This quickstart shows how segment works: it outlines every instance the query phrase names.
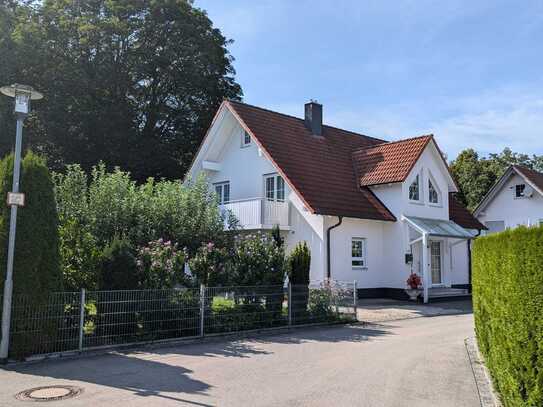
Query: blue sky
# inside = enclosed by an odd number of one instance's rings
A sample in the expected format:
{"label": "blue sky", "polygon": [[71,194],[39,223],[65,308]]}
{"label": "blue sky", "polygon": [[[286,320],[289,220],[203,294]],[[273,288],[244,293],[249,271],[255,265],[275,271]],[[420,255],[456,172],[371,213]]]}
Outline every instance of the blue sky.
{"label": "blue sky", "polygon": [[236,78],[243,88],[245,102],[298,116],[303,116],[303,104],[312,97],[323,104],[325,123],[376,137],[394,140],[432,132],[450,159],[463,149],[471,147],[482,153],[498,152],[508,145],[515,151],[543,155],[543,1],[462,1],[398,0],[394,1],[302,0],[290,1],[196,0],[195,5],[206,10],[214,23],[226,37],[235,41],[229,48],[235,59]]}

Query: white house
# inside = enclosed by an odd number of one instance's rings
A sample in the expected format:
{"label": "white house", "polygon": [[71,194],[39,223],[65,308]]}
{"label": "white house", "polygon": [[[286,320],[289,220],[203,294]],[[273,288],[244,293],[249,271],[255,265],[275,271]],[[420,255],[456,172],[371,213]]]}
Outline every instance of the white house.
{"label": "white house", "polygon": [[513,228],[520,225],[529,226],[543,225],[543,174],[523,166],[513,165],[508,168],[504,174],[491,189],[483,199],[474,212],[474,216],[489,229],[487,233],[499,232],[507,228]]}
{"label": "white house", "polygon": [[444,292],[466,294],[470,281],[468,242],[484,227],[453,198],[457,188],[432,134],[391,143],[322,124],[322,105],[312,102],[305,104],[305,118],[301,119],[234,101],[225,101],[220,107],[187,175],[193,178],[204,171],[217,193],[222,207],[232,211],[246,230],[271,229],[276,223],[284,233],[288,249],[305,240],[311,248],[311,280],[327,279],[357,281],[360,296],[381,296],[403,297],[407,279],[411,271],[419,273],[424,279],[424,300]]}

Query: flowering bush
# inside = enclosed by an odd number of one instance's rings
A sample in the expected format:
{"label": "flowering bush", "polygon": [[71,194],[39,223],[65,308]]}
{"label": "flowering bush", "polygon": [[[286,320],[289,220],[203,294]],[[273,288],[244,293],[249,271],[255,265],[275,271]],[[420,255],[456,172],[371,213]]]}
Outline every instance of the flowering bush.
{"label": "flowering bush", "polygon": [[160,289],[173,288],[177,286],[187,286],[191,285],[190,276],[185,274],[184,269],[186,256],[183,250],[180,250],[177,245],[169,241],[164,241],[162,238],[157,240],[149,242],[148,246],[138,249],[137,264],[140,274],[140,283],[142,288],[151,289]]}
{"label": "flowering bush", "polygon": [[406,282],[408,286],[412,289],[416,289],[420,287],[422,284],[422,280],[420,276],[415,273],[411,273],[409,277]]}
{"label": "flowering bush", "polygon": [[259,233],[244,235],[238,235],[235,240],[233,251],[229,264],[229,274],[232,284],[249,286],[260,285],[282,285],[285,279],[285,263],[284,248],[271,235],[258,232]]}
{"label": "flowering bush", "polygon": [[200,246],[193,257],[189,261],[191,273],[193,273],[196,280],[195,284],[216,285],[226,283],[225,267],[225,263],[227,256],[226,250],[222,248],[218,248],[213,242],[209,242]]}

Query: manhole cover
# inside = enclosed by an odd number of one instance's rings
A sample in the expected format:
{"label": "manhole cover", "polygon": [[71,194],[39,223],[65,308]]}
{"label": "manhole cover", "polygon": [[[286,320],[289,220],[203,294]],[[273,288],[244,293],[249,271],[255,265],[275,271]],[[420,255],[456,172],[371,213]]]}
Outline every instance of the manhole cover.
{"label": "manhole cover", "polygon": [[23,401],[55,401],[67,399],[74,397],[78,395],[82,392],[81,388],[73,386],[63,386],[50,386],[38,387],[26,390],[15,395],[16,399]]}

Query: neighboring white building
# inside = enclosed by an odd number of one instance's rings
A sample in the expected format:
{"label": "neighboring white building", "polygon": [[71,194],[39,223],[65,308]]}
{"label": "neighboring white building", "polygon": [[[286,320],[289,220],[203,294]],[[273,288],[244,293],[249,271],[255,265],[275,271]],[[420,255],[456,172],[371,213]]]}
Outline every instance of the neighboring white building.
{"label": "neighboring white building", "polygon": [[543,174],[523,166],[514,165],[509,167],[504,174],[485,196],[474,212],[474,216],[489,229],[486,233],[493,233],[505,230],[507,228],[514,228],[521,225],[528,226],[536,226],[543,225]]}
{"label": "neighboring white building", "polygon": [[233,211],[245,230],[266,230],[277,224],[284,233],[288,250],[305,240],[311,248],[311,280],[327,279],[357,281],[360,295],[403,297],[407,278],[412,270],[424,278],[424,301],[445,288],[458,288],[457,293],[465,294],[470,283],[468,243],[483,227],[454,197],[457,188],[432,134],[391,143],[322,124],[322,106],[315,102],[305,104],[305,118],[301,119],[234,101],[225,101],[220,107],[187,175],[191,179],[204,172],[218,195],[222,209]]}

